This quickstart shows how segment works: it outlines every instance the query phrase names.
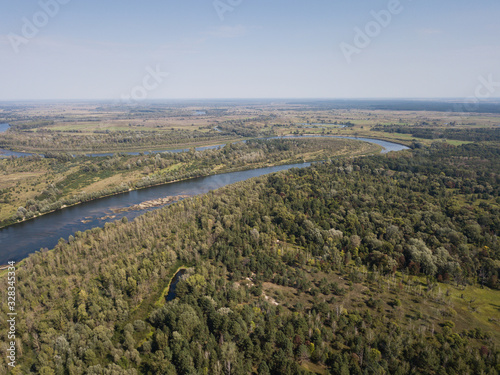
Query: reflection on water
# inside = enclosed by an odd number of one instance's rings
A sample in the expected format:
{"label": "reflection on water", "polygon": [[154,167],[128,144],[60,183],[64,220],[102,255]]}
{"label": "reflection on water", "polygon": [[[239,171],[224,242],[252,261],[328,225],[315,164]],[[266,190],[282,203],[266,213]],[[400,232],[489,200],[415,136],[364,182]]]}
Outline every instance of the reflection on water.
{"label": "reflection on water", "polygon": [[146,212],[158,208],[149,208],[144,210],[115,213],[119,209],[133,206],[143,202],[169,196],[187,195],[192,196],[205,193],[233,183],[275,172],[296,167],[306,167],[311,163],[302,163],[291,165],[272,167],[210,176],[129,192],[100,199],[71,207],[42,216],[38,218],[0,229],[0,266],[10,260],[17,261],[42,248],[53,248],[61,237],[66,239],[76,231],[83,231],[96,227],[101,227],[107,222],[111,222],[126,217],[130,220]]}
{"label": "reflection on water", "polygon": [[[22,223],[16,224],[0,230],[0,265],[5,264],[10,260],[17,261],[42,248],[53,248],[61,237],[65,239],[75,232],[103,226],[107,222],[115,221],[125,217],[131,220],[140,215],[158,208],[150,208],[138,211],[129,211],[117,213],[121,209],[133,206],[148,201],[169,196],[192,196],[206,193],[224,186],[252,178],[279,171],[310,166],[311,162],[290,165],[278,166],[216,175],[163,185],[125,193],[66,208]],[[382,152],[396,151],[407,149],[406,146],[384,141],[362,138],[342,137],[340,138],[356,139],[378,144],[386,149]]]}
{"label": "reflection on water", "polygon": [[185,269],[180,269],[174,276],[170,284],[169,290],[166,299],[167,302],[173,300],[176,296],[176,289],[177,285],[180,280],[180,278],[188,271]]}
{"label": "reflection on water", "polygon": [[[386,153],[392,151],[400,151],[409,148],[403,145],[381,140],[368,138],[344,136],[313,135],[305,135],[299,136],[289,135],[291,136],[277,137],[271,137],[255,138],[258,139],[271,139],[308,138],[335,138],[359,140],[377,144],[385,148],[381,153]],[[176,153],[187,152],[190,150],[185,148],[186,149],[162,150],[139,152],[120,152],[121,154],[132,155],[138,155],[142,153],[146,155],[153,153]],[[33,153],[19,152],[11,151],[0,148],[0,155],[9,156],[24,157],[33,155]],[[210,149],[216,149],[224,147],[227,144],[218,144],[220,145],[204,146],[195,148],[196,151],[202,151]],[[100,157],[113,156],[116,152],[114,153],[98,153],[86,154],[86,156],[95,157]]]}
{"label": "reflection on water", "polygon": [[383,147],[383,150],[380,152],[383,154],[393,151],[401,151],[409,148],[404,145],[382,140],[369,138],[360,137],[340,136],[318,135],[308,135],[304,136],[293,136],[275,137],[271,137],[267,139],[276,139],[299,138],[335,138],[356,140],[363,141],[379,145]]}

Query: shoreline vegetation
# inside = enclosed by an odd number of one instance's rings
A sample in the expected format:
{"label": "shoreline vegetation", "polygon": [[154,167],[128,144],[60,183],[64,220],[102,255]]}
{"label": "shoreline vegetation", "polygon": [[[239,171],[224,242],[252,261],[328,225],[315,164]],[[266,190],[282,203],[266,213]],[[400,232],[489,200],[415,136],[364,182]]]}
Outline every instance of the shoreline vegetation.
{"label": "shoreline vegetation", "polygon": [[[252,177],[203,194],[199,184],[167,188],[103,202],[78,211],[87,219],[97,219],[98,226],[76,224],[74,233],[16,262],[16,291],[20,297],[16,335],[19,373],[48,374],[250,374],[339,374],[390,373],[496,374],[500,366],[499,254],[500,208],[500,156],[498,114],[479,113],[469,114],[420,110],[421,100],[410,109],[371,103],[358,110],[353,103],[321,101],[306,102],[153,104],[122,107],[91,103],[14,105],[0,108],[0,117],[11,121],[12,129],[0,135],[0,144],[48,150],[46,157],[6,158],[0,159],[0,221],[6,218],[23,220],[49,211],[133,191],[203,177],[278,165],[312,162],[312,166]],[[139,150],[154,150],[170,143],[175,150],[190,145],[220,145],[222,137],[235,140],[222,148],[178,153],[146,154]],[[379,145],[329,136],[363,137],[409,146],[411,150],[381,154]],[[103,154],[110,148],[121,151],[108,156],[72,158],[68,152],[80,148]],[[7,301],[8,271],[0,266],[0,300]],[[68,220],[66,214],[40,221],[55,229]],[[0,320],[0,341],[7,341],[8,323]],[[7,240],[16,240],[24,228],[11,228]],[[176,275],[184,274],[175,287],[175,298],[168,294]],[[126,213],[119,207],[128,205],[124,210],[151,208],[145,212]],[[0,358],[0,373],[8,368],[5,355]],[[236,181],[259,173],[236,175]],[[124,155],[133,148],[139,155]],[[280,139],[255,139],[283,135]],[[230,180],[215,176],[221,184]]]}
{"label": "shoreline vegetation", "polygon": [[[54,148],[39,149],[35,148],[31,149],[24,149],[0,147],[2,149],[8,151],[29,154],[33,156],[47,154],[71,154],[77,157],[84,157],[88,155],[101,154],[117,154],[140,153],[160,153],[179,150],[185,150],[187,151],[193,148],[208,148],[217,146],[224,143],[233,143],[248,140],[254,138],[241,138],[227,137],[218,139],[216,141],[207,143],[202,141],[198,142],[184,143],[166,145],[160,144],[156,145],[152,148],[146,148],[145,146],[139,147],[93,150],[77,150],[75,151],[54,149]],[[0,158],[2,155],[0,152]]]}
{"label": "shoreline vegetation", "polygon": [[[252,369],[265,368],[275,373],[301,373],[314,367],[314,373],[359,373],[371,369],[387,373],[408,373],[411,368],[419,372],[438,372],[445,368],[461,374],[480,368],[490,375],[498,366],[498,281],[495,277],[496,239],[490,234],[497,231],[498,188],[495,184],[500,155],[498,147],[477,144],[456,147],[440,144],[430,148],[384,156],[336,159],[307,168],[251,179],[153,211],[130,222],[118,222],[76,234],[70,242],[60,242],[54,249],[30,255],[17,270],[19,291],[27,301],[18,307],[27,324],[18,326],[23,355],[20,362],[21,370],[43,373],[44,369],[64,371],[99,367],[110,371],[127,368],[143,374],[216,372],[217,364],[230,356],[235,372],[248,373]],[[158,305],[180,267],[192,267],[192,272],[177,285],[175,301]],[[485,190],[479,195],[475,192],[483,186]],[[33,297],[42,295],[43,303]],[[84,343],[86,351],[77,351]]]}
{"label": "shoreline vegetation", "polygon": [[[99,156],[88,156],[90,155],[111,154],[124,154],[129,155],[132,153],[154,154],[182,150],[188,151],[193,148],[210,148],[219,146],[223,147],[227,144],[232,144],[254,140],[279,139],[297,139],[320,138],[330,138],[345,139],[345,137],[362,138],[389,142],[408,147],[412,146],[413,143],[426,140],[422,138],[403,139],[393,135],[388,137],[388,133],[379,132],[375,133],[371,131],[361,132],[357,131],[355,132],[344,132],[340,134],[326,134],[308,133],[294,134],[290,133],[281,135],[275,134],[268,137],[262,137],[234,138],[220,139],[220,142],[203,143],[205,142],[170,145],[157,145],[153,148],[145,149],[144,147],[120,149],[105,149],[101,151],[68,151],[53,149],[35,149],[31,150],[27,149],[17,149],[1,148],[7,151],[29,154],[33,156],[60,154],[66,155],[70,154],[75,157],[101,157]],[[0,151],[0,157],[7,158],[9,156],[3,156]]]}
{"label": "shoreline vegetation", "polygon": [[187,266],[183,265],[179,267],[178,267],[169,280],[168,284],[164,289],[161,294],[161,295],[157,300],[155,304],[155,306],[160,307],[166,303],[166,299],[170,291],[170,287],[176,276],[181,270],[186,270],[186,272],[189,268]]}
{"label": "shoreline vegetation", "polygon": [[116,214],[118,213],[132,211],[141,211],[150,208],[160,207],[169,204],[174,203],[180,200],[192,197],[192,195],[181,195],[174,196],[169,196],[141,202],[141,203],[128,207],[117,209],[111,209],[112,212]]}
{"label": "shoreline vegetation", "polygon": [[[306,162],[315,162],[335,157],[354,157],[380,153],[383,150],[381,146],[364,141],[328,137],[306,138],[293,138],[266,140],[252,140],[246,143],[229,144],[229,149],[234,151],[235,155],[240,159],[245,158],[238,151],[245,150],[249,158],[240,166],[222,165],[207,171],[200,173],[200,168],[190,172],[188,177],[173,179],[167,174],[158,176],[153,173],[153,178],[162,180],[157,182],[148,175],[148,179],[143,178],[138,182],[128,181],[127,185],[122,184],[114,187],[112,192],[100,190],[88,193],[91,197],[69,197],[65,199],[59,199],[52,203],[57,206],[53,209],[36,213],[31,216],[20,219],[5,219],[0,222],[0,229],[30,220],[70,207],[92,201],[143,189],[215,175],[274,166],[288,165]],[[137,158],[142,157],[155,160],[158,156],[173,159],[187,154],[194,155],[204,153],[227,153],[226,148],[216,149],[176,154],[156,154],[140,156],[125,156],[121,158]],[[282,153],[286,159],[273,161],[269,157],[283,157],[277,153]],[[259,150],[259,145],[265,145],[269,144],[269,149]],[[306,152],[301,152],[300,147],[306,143]],[[283,153],[287,147],[292,150],[288,153]],[[281,149],[280,144],[284,144],[285,149]],[[29,206],[24,208],[28,213]],[[103,159],[115,157],[102,157]],[[58,184],[53,184],[55,189]],[[253,147],[255,142],[257,148]],[[287,142],[292,144],[287,146]],[[197,160],[192,163],[196,164]]]}

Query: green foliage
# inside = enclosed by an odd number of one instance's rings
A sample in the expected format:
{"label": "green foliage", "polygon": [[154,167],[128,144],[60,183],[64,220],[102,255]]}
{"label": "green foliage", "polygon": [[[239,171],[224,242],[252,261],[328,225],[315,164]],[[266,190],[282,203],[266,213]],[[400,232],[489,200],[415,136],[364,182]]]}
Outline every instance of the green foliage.
{"label": "green foliage", "polygon": [[[437,302],[439,311],[430,319],[409,309],[418,309],[419,301],[440,296],[436,277],[461,285],[474,283],[486,285],[498,273],[499,251],[498,243],[499,217],[498,148],[471,144],[460,148],[435,147],[405,154],[326,162],[307,168],[250,180],[152,212],[129,222],[118,221],[108,226],[76,234],[70,243],[60,242],[53,251],[42,251],[28,257],[18,269],[18,292],[23,302],[19,306],[20,323],[17,327],[24,354],[20,359],[23,373],[63,373],[114,374],[273,374],[304,374],[311,366],[337,374],[388,373],[439,373],[443,374],[494,373],[499,365],[498,343],[493,334],[477,328],[461,332],[457,329],[460,318]],[[192,264],[177,284],[177,297],[160,307],[155,306],[178,264]],[[383,297],[377,292],[394,283],[395,271],[403,272],[404,285]],[[364,290],[364,295],[346,299],[357,290]],[[282,297],[275,301],[272,289],[279,289]],[[0,291],[2,300],[6,300],[4,278]],[[0,335],[7,333],[5,322],[1,322]],[[418,293],[405,294],[413,287]],[[410,271],[418,275],[411,280]]]}
{"label": "green foliage", "polygon": [[[285,139],[251,140],[245,143],[228,144],[223,148],[200,151],[191,150],[179,153],[161,153],[133,155],[118,153],[113,155],[97,157],[74,157],[68,154],[52,153],[49,158],[42,159],[37,156],[0,160],[0,167],[15,175],[21,172],[35,172],[41,169],[47,171],[45,175],[37,179],[29,185],[25,181],[19,188],[24,189],[44,183],[45,178],[52,179],[54,175],[58,176],[57,182],[49,183],[36,194],[30,194],[31,199],[19,201],[20,207],[14,207],[12,216],[6,220],[0,221],[0,225],[8,225],[69,206],[90,201],[102,197],[171,182],[220,173],[243,170],[272,165],[290,164],[298,162],[327,159],[340,154],[352,154],[368,152],[376,150],[376,146],[350,140],[332,139]],[[12,201],[12,194],[16,191],[17,185],[0,191],[0,199],[7,203]],[[96,182],[110,180],[99,188],[89,188]]]}

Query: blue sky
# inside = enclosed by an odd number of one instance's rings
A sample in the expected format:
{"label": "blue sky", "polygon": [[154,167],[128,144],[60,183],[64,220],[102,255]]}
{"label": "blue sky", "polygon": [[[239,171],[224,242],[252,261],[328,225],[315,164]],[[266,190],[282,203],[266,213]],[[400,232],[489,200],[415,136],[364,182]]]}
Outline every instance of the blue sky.
{"label": "blue sky", "polygon": [[[47,99],[119,99],[139,92],[149,99],[178,98],[364,98],[472,97],[484,76],[500,83],[500,2],[496,0],[400,0],[397,12],[383,25],[373,17],[372,12],[387,14],[394,0],[218,0],[229,9],[221,18],[215,9],[213,0],[41,0],[48,4],[55,2],[60,5],[49,16],[38,1],[0,0],[0,100]],[[356,29],[365,32],[372,26],[368,47],[355,43]],[[156,80],[147,77],[152,69],[167,73]],[[22,30],[27,21],[35,26],[31,36]],[[347,58],[341,47],[347,45],[357,50]],[[490,97],[500,97],[500,87],[494,86]]]}

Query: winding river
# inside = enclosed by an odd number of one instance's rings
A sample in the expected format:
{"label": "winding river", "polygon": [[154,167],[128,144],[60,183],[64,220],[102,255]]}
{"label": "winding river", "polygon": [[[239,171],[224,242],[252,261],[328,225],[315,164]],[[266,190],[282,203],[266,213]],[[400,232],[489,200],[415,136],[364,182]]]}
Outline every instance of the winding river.
{"label": "winding river", "polygon": [[[224,186],[256,177],[293,168],[303,168],[311,165],[311,163],[296,164],[262,168],[239,172],[234,172],[193,179],[129,192],[104,198],[70,207],[24,222],[0,229],[0,265],[5,264],[9,261],[18,261],[43,248],[53,248],[61,237],[66,239],[73,233],[97,227],[101,227],[106,223],[126,217],[131,220],[140,215],[158,208],[156,207],[114,213],[118,210],[130,207],[144,202],[166,197],[185,196],[193,196],[206,193]],[[339,138],[356,139],[378,144],[385,149],[381,152],[400,151],[408,147],[390,142],[372,139],[348,137]]]}

